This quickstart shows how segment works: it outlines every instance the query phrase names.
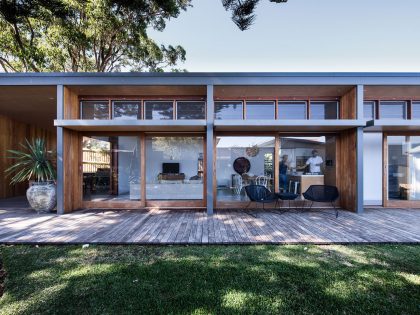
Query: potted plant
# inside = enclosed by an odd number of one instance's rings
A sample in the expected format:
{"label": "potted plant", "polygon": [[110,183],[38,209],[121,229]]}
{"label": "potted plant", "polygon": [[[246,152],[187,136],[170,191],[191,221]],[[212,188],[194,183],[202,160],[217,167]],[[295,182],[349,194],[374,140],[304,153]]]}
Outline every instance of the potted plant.
{"label": "potted plant", "polygon": [[8,158],[12,159],[16,162],[5,170],[7,176],[11,176],[11,185],[28,181],[29,187],[26,192],[26,196],[31,207],[39,213],[48,212],[54,209],[56,205],[56,187],[55,182],[56,178],[55,161],[54,153],[46,149],[45,143],[44,139],[36,138],[31,142],[26,139],[26,144],[20,144],[23,150],[8,150],[9,155]]}

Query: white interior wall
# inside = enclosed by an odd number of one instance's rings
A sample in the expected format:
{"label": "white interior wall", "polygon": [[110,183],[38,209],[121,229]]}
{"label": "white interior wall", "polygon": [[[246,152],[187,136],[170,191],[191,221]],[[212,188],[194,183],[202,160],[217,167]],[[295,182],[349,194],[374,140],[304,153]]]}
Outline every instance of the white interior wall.
{"label": "white interior wall", "polygon": [[257,176],[264,175],[264,157],[265,153],[269,153],[273,154],[274,159],[274,148],[259,148],[259,152],[257,156],[253,157],[246,156],[246,147],[240,148],[241,147],[229,148],[223,147],[221,148],[217,148],[216,175],[217,186],[231,186],[231,175],[236,173],[233,168],[233,163],[237,157],[246,157],[250,162],[251,166],[250,170],[248,174]]}
{"label": "white interior wall", "polygon": [[363,140],[363,163],[364,161],[363,170],[364,205],[382,205],[382,157],[382,133],[364,133]]}
{"label": "white interior wall", "polygon": [[118,138],[118,192],[120,195],[129,193],[129,188],[130,182],[140,183],[140,171],[139,148],[139,141],[138,137],[123,136]]}
{"label": "white interior wall", "polygon": [[152,138],[146,138],[146,183],[156,183],[158,179],[158,175],[162,172],[162,163],[180,163],[180,173],[185,173],[185,179],[188,179],[196,175],[198,170],[198,163],[199,153],[203,153],[203,140],[198,138],[171,138],[159,137],[158,140],[152,141]]}

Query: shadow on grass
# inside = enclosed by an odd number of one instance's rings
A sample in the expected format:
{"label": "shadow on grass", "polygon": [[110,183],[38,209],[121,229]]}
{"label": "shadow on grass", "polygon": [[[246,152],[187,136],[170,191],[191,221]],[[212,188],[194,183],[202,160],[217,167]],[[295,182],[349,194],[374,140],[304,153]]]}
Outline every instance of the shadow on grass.
{"label": "shadow on grass", "polygon": [[267,314],[291,313],[330,314],[357,314],[378,313],[382,314],[419,313],[420,306],[417,298],[420,292],[419,281],[419,269],[420,247],[412,246],[230,246],[149,247],[135,246],[92,246],[84,250],[79,247],[36,247],[15,246],[1,248],[8,274],[5,294],[0,303],[4,314],[69,314],[119,314],[123,313],[162,314]]}

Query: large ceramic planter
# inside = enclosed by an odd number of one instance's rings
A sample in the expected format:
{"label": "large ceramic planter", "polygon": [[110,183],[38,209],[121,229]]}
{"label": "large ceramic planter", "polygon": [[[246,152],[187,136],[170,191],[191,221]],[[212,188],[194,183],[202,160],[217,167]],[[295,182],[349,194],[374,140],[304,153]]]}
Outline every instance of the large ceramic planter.
{"label": "large ceramic planter", "polygon": [[50,182],[33,182],[28,189],[26,193],[27,198],[29,203],[31,207],[39,213],[44,213],[49,212],[55,208],[56,204],[56,187],[54,183]]}

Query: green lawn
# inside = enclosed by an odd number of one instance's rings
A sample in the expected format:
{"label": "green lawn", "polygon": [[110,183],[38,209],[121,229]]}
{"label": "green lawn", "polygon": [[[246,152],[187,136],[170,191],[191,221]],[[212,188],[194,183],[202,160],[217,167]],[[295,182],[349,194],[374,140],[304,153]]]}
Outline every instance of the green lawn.
{"label": "green lawn", "polygon": [[420,314],[420,246],[384,245],[380,246],[181,246],[155,247],[133,246],[92,246],[84,249],[80,246],[47,246],[43,247],[17,246],[0,246],[0,252],[7,275],[4,294],[0,301],[0,314],[210,314]]}

